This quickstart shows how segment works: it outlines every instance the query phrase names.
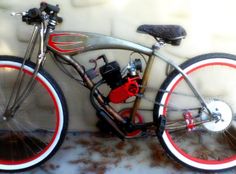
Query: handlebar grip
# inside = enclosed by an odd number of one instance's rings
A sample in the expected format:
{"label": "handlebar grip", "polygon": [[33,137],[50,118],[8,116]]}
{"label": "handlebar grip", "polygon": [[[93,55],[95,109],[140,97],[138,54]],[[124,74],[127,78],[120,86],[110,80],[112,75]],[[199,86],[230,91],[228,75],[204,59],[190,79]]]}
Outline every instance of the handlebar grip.
{"label": "handlebar grip", "polygon": [[43,21],[42,14],[40,10],[36,8],[31,8],[33,9],[29,9],[27,13],[24,15],[22,15],[22,21],[25,22],[30,25],[35,23],[39,23]]}
{"label": "handlebar grip", "polygon": [[57,15],[57,21],[58,23],[62,23],[63,22],[63,18],[62,17],[58,17]]}
{"label": "handlebar grip", "polygon": [[50,12],[53,11],[53,13],[59,13],[60,9],[58,5],[55,6],[47,3],[45,2],[41,2],[40,5],[40,10],[43,11],[44,11],[48,14],[52,13]]}
{"label": "handlebar grip", "polygon": [[28,17],[32,18],[36,18],[41,16],[41,11],[40,10],[36,8],[31,8],[33,9],[28,10]]}

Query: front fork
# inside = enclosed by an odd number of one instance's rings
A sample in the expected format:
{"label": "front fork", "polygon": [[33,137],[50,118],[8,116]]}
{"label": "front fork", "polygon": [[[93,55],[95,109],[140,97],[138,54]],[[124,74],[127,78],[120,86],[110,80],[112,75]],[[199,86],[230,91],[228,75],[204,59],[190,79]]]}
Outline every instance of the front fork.
{"label": "front fork", "polygon": [[[40,69],[43,65],[45,61],[46,57],[45,55],[46,51],[45,36],[45,28],[43,23],[40,24],[42,25],[35,25],[34,28],[33,32],[26,51],[22,65],[18,74],[15,82],[9,99],[4,113],[3,114],[3,118],[4,120],[8,120],[9,118],[13,117],[16,112],[20,107],[21,103],[27,98],[32,90],[35,84],[35,79]],[[32,55],[38,38],[40,39],[39,51],[35,68],[31,78],[28,82],[24,88],[23,87],[23,82],[25,77],[24,68],[26,61],[30,60]]]}

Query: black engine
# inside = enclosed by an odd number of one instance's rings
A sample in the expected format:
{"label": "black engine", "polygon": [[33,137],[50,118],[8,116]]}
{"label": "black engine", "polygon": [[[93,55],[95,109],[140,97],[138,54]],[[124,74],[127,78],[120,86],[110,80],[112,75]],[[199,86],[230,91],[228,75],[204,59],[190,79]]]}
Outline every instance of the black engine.
{"label": "black engine", "polygon": [[120,67],[118,63],[119,62],[114,61],[109,63],[108,63],[103,66],[100,68],[100,72],[102,76],[102,77],[111,88],[111,89],[115,89],[117,87],[122,85],[123,83],[123,81],[122,76],[120,71]]}
{"label": "black engine", "polygon": [[141,79],[138,74],[137,71],[141,71],[141,67],[140,60],[136,60],[134,61],[129,63],[127,67],[128,72],[126,76],[122,77],[121,71],[118,62],[114,61],[106,64],[100,68],[100,72],[102,76],[102,77],[111,88],[112,89],[109,94],[108,97],[109,101],[115,103],[122,103],[124,102],[130,97],[137,95],[139,91],[139,83]]}

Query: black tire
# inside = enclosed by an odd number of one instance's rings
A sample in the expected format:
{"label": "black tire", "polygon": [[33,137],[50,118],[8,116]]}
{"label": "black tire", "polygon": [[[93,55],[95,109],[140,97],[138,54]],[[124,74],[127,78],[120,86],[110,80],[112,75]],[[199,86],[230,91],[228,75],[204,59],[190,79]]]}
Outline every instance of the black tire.
{"label": "black tire", "polygon": [[[190,168],[202,171],[221,171],[236,166],[236,150],[231,147],[232,143],[234,140],[232,133],[235,133],[234,117],[235,109],[235,105],[234,97],[226,97],[228,86],[232,84],[230,94],[233,95],[233,89],[236,90],[233,82],[236,78],[236,56],[230,54],[220,53],[211,53],[202,55],[192,58],[180,65],[183,70],[188,73],[197,88],[203,95],[208,104],[215,103],[213,102],[222,104],[222,107],[228,105],[226,114],[226,110],[222,116],[227,115],[226,121],[222,120],[222,130],[219,128],[213,129],[213,122],[202,124],[201,126],[192,128],[190,126],[184,130],[177,132],[172,132],[167,130],[167,125],[162,135],[157,134],[160,142],[162,146],[173,159]],[[186,121],[190,121],[184,117],[184,110],[174,111],[174,109],[168,108],[174,105],[179,108],[184,107],[183,104],[193,109],[196,104],[194,95],[184,88],[187,86],[182,77],[175,69],[166,79],[161,86],[155,100],[158,103],[165,105],[167,107],[160,106],[155,103],[153,113],[154,122],[158,125],[158,118],[162,115],[166,118],[167,124],[172,124],[179,125],[181,118],[181,123],[187,127]],[[205,119],[205,115],[203,111],[199,110],[193,111],[187,110],[188,113],[195,122],[198,119],[202,120]],[[216,79],[212,78],[215,72],[219,71],[227,69],[228,70],[217,74]],[[202,156],[198,154],[198,150],[205,146],[206,152],[201,150]],[[233,120],[226,124],[228,118]],[[221,141],[222,139],[227,137],[227,141]],[[201,79],[207,80],[203,83],[201,83]],[[231,78],[230,84],[226,82]],[[211,76],[210,69],[214,72]],[[206,92],[208,87],[211,92]],[[219,148],[219,152],[213,148]],[[228,113],[233,114],[230,118]],[[220,96],[219,91],[223,91]],[[228,71],[230,72],[228,74],[224,73]],[[185,96],[181,94],[186,92]],[[229,107],[232,113],[228,111]],[[196,118],[192,115],[196,114]],[[212,143],[206,143],[207,141]],[[196,145],[193,145],[195,141]]]}
{"label": "black tire", "polygon": [[[41,68],[38,73],[36,80],[37,81],[32,93],[32,98],[30,94],[22,104],[22,112],[19,108],[19,114],[11,119],[16,121],[10,121],[6,124],[10,125],[2,128],[3,132],[8,132],[7,136],[0,132],[0,148],[2,145],[5,149],[0,150],[0,171],[15,172],[23,171],[40,165],[53,156],[57,151],[61,145],[65,137],[68,125],[68,111],[66,101],[62,91],[56,82],[46,71]],[[4,73],[6,67],[6,73],[10,68],[9,72],[18,70],[23,61],[22,58],[11,56],[0,56],[0,70],[2,67]],[[26,78],[30,77],[35,66],[35,63],[26,60],[24,70]],[[33,110],[35,106],[45,108],[43,111],[37,112],[37,109],[33,112],[29,111],[24,111],[25,108],[30,108]],[[14,152],[19,149],[13,147],[22,147],[21,149],[25,154],[22,152]],[[10,157],[5,156],[3,151],[7,151],[8,155],[15,154]],[[15,144],[5,141],[8,140],[12,140],[14,136]],[[34,104],[34,98],[37,98],[39,103]],[[5,145],[12,146],[11,148],[7,149]],[[3,135],[9,139],[2,139]],[[8,76],[5,76],[4,79],[8,79]],[[4,124],[3,120],[0,125],[0,126]],[[44,93],[39,93],[41,89]],[[48,116],[50,112],[53,116]],[[24,128],[24,124],[29,126]],[[21,121],[25,118],[27,121]],[[54,121],[51,124],[47,122]],[[30,115],[31,117],[23,118]],[[2,117],[0,114],[0,121]],[[39,127],[43,125],[46,127]],[[27,102],[31,102],[28,105]],[[44,116],[45,112],[47,116]],[[24,116],[20,116],[21,113]],[[48,101],[48,103],[43,101]],[[2,88],[1,84],[0,88]]]}

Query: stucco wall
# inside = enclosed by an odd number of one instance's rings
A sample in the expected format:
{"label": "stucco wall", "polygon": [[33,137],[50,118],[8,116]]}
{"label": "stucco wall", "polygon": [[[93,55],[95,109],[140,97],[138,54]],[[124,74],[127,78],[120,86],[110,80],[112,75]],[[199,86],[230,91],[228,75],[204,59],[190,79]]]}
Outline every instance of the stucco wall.
{"label": "stucco wall", "polygon": [[[167,55],[171,55],[176,62],[181,62],[195,55],[202,53],[217,51],[218,52],[228,52],[236,54],[236,31],[235,18],[236,14],[235,7],[235,1],[231,0],[220,1],[210,0],[144,0],[60,0],[48,0],[47,2],[60,5],[61,9],[60,15],[64,18],[63,24],[58,26],[57,30],[67,30],[95,32],[125,39],[151,46],[155,42],[152,38],[146,35],[136,33],[137,26],[144,23],[153,24],[178,24],[186,28],[188,35],[179,47],[166,46],[163,50]],[[20,18],[10,16],[10,11],[23,11],[29,8],[39,6],[39,0],[24,1],[14,0],[0,0],[0,19],[1,23],[0,32],[0,54],[6,54],[23,56],[30,35],[31,27],[22,23]],[[49,71],[62,87],[68,102],[70,113],[70,130],[95,130],[96,117],[94,111],[89,102],[88,98],[89,92],[59,71],[49,57],[45,68]],[[88,59],[95,57],[105,52],[105,53],[110,60],[117,59],[123,66],[128,59],[128,54],[123,51],[105,51],[88,53],[76,57],[84,64],[88,64]],[[155,76],[150,77],[151,85],[158,87],[165,77],[164,72],[165,65],[159,60],[155,61],[156,66],[152,72]],[[151,119],[151,114],[143,113],[148,121]],[[151,107],[147,102],[142,104]],[[151,93],[150,96],[155,97]]]}

